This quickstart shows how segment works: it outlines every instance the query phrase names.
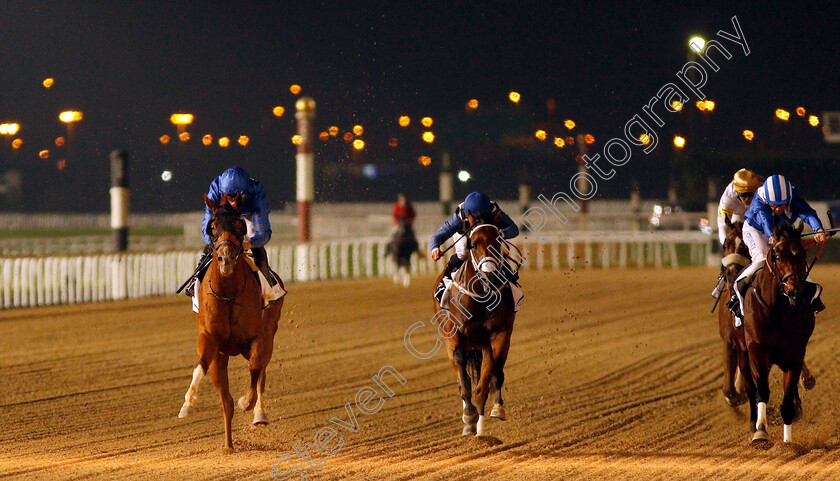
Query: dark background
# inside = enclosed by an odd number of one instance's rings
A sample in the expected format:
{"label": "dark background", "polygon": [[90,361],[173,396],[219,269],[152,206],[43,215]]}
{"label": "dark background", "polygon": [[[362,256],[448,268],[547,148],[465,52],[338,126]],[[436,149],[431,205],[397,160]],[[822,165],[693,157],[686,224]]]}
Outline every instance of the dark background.
{"label": "dark background", "polygon": [[[199,211],[207,184],[228,165],[240,165],[265,184],[272,208],[295,200],[294,101],[305,94],[317,100],[316,134],[334,124],[344,132],[361,123],[366,149],[356,154],[344,140],[316,141],[316,201],[390,200],[400,190],[419,200],[437,200],[441,149],[451,153],[455,170],[468,169],[474,180],[456,186],[456,196],[480,189],[497,198],[515,198],[520,180],[531,183],[533,195],[568,190],[568,181],[577,169],[575,145],[561,149],[533,137],[537,127],[566,136],[590,132],[596,140],[589,150],[598,153],[606,139],[622,136],[624,124],[667,82],[673,82],[689,55],[688,38],[697,33],[710,40],[719,29],[734,32],[730,18],[736,14],[752,53],[747,58],[736,44],[719,39],[734,56],[728,61],[718,57],[720,72],[711,73],[704,90],[717,105],[711,114],[700,113],[691,103],[680,114],[668,114],[655,151],[647,156],[638,150],[612,180],[598,183],[598,198],[627,198],[636,185],[644,198],[664,198],[672,177],[687,208],[705,203],[708,176],[725,183],[736,169],[749,166],[763,173],[785,173],[807,198],[833,198],[840,167],[838,150],[822,142],[822,133],[794,113],[802,105],[811,114],[840,109],[840,92],[837,87],[838,8],[836,2],[754,2],[748,6],[690,2],[647,3],[623,6],[593,2],[189,2],[17,1],[2,2],[0,122],[20,122],[23,147],[11,149],[12,137],[0,136],[0,173],[15,169],[23,175],[23,198],[0,197],[0,210],[107,212],[110,150],[124,149],[131,153],[132,211]],[[195,114],[189,142],[181,143],[168,117],[177,111]],[[430,145],[420,141],[419,118],[431,115],[436,141]],[[70,134],[57,113],[71,108],[85,115]],[[675,133],[687,137],[687,149],[677,155],[671,143]],[[777,107],[791,111],[791,122],[775,121]],[[400,129],[396,120],[402,113],[412,117],[412,127]],[[374,180],[360,174],[365,163],[378,168]],[[466,112],[465,103],[473,97],[481,103],[475,112]],[[512,89],[523,95],[517,106],[506,98]],[[252,139],[245,149],[234,142],[243,133]],[[233,140],[226,150],[214,142],[223,135]],[[740,132],[753,129],[757,138],[749,144]],[[420,154],[433,158],[429,168],[416,162]],[[205,133],[215,137],[211,148],[200,144]],[[578,126],[570,133],[561,123],[572,118]],[[281,118],[271,114],[277,104],[287,109]],[[172,170],[172,182],[161,181],[162,170]],[[50,90],[41,85],[47,76],[56,79]],[[165,133],[174,139],[166,146],[157,141]],[[291,84],[302,86],[300,96],[289,93]],[[68,137],[63,148],[53,143],[58,136]],[[50,149],[47,160],[37,153]]]}

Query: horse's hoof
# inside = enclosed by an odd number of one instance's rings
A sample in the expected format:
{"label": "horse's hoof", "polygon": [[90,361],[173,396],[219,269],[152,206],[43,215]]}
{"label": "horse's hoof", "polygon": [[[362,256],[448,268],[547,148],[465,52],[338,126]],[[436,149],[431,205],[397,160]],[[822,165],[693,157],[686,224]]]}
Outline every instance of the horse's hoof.
{"label": "horse's hoof", "polygon": [[192,407],[190,406],[186,406],[186,405],[181,408],[179,413],[178,418],[182,419],[185,418],[192,413]]}
{"label": "horse's hoof", "polygon": [[500,404],[494,404],[489,417],[495,418],[501,420],[506,420],[506,412],[504,406]]}
{"label": "horse's hoof", "polygon": [[477,431],[475,423],[469,423],[464,425],[464,427],[462,431],[462,436],[467,436],[476,435]]}
{"label": "horse's hoof", "polygon": [[471,415],[467,415],[466,413],[462,415],[462,422],[465,424],[475,424],[478,420],[478,415],[477,411]]}
{"label": "horse's hoof", "polygon": [[268,419],[264,412],[262,411],[254,411],[253,425],[267,425],[268,423]]}
{"label": "horse's hoof", "polygon": [[731,396],[724,394],[724,400],[727,405],[734,408],[739,406],[743,404],[748,400],[747,396],[739,393]]}
{"label": "horse's hoof", "polygon": [[764,429],[757,429],[753,435],[751,441],[754,446],[763,446],[772,445],[772,443],[769,436]]}
{"label": "horse's hoof", "polygon": [[809,390],[813,389],[816,383],[816,379],[812,376],[802,376],[800,379],[800,383],[804,389]]}
{"label": "horse's hoof", "polygon": [[255,402],[250,405],[246,404],[246,397],[248,396],[244,396],[240,397],[237,403],[240,408],[244,411],[249,411],[254,408]]}
{"label": "horse's hoof", "polygon": [[477,436],[481,436],[487,433],[487,419],[485,416],[481,415],[478,420],[477,425]]}

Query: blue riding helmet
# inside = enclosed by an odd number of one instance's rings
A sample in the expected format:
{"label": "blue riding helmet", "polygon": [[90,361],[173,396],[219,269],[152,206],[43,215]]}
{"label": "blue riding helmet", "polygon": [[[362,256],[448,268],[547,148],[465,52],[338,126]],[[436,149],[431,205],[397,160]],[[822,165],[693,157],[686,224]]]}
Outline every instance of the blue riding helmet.
{"label": "blue riding helmet", "polygon": [[764,200],[768,203],[774,205],[783,205],[788,203],[791,198],[791,184],[783,175],[773,175],[764,182],[763,188]]}
{"label": "blue riding helmet", "polygon": [[488,196],[481,192],[473,192],[468,195],[465,200],[463,206],[464,213],[470,213],[476,216],[482,214],[486,214],[490,212],[492,207],[491,202]]}
{"label": "blue riding helmet", "polygon": [[226,170],[221,174],[219,187],[222,193],[227,193],[232,194],[248,192],[251,185],[251,180],[249,174],[242,168],[235,166]]}

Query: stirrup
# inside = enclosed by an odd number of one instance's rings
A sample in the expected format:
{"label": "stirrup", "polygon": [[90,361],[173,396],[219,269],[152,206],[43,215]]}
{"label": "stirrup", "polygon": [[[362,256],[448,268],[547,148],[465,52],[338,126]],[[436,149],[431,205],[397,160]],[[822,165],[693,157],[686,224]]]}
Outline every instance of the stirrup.
{"label": "stirrup", "polygon": [[819,297],[812,301],[811,306],[814,310],[815,314],[819,313],[826,309],[825,305]]}

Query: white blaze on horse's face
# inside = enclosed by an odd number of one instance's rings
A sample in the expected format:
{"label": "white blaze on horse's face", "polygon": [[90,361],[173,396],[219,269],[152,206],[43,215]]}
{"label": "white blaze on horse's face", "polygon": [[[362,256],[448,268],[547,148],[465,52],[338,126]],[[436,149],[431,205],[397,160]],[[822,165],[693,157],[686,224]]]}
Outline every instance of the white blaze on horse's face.
{"label": "white blaze on horse's face", "polygon": [[488,273],[494,272],[497,268],[495,260],[491,258],[483,257],[479,262],[481,272]]}

